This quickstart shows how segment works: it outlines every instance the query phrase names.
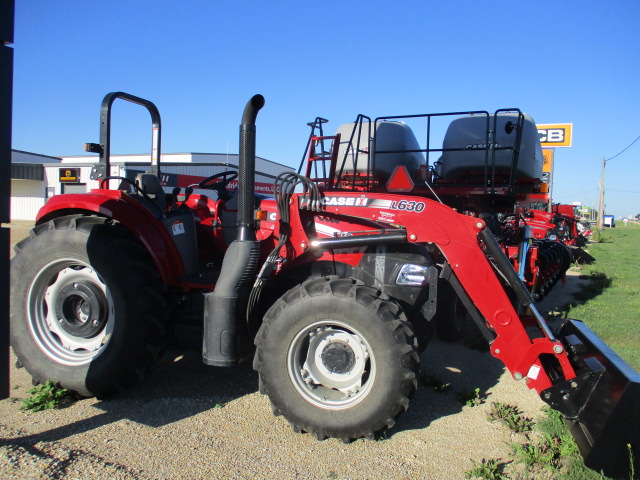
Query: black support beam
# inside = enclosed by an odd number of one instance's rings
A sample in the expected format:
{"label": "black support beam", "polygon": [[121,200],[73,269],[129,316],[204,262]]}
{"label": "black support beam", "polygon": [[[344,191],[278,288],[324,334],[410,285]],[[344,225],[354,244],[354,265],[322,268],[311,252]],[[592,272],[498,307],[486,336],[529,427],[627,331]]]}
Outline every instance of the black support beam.
{"label": "black support beam", "polygon": [[10,385],[9,372],[10,359],[9,354],[9,301],[7,293],[10,287],[9,276],[9,260],[10,240],[9,229],[1,225],[10,222],[11,149],[13,80],[13,50],[9,45],[13,43],[15,5],[14,0],[0,0],[0,291],[0,325],[0,399],[8,398]]}

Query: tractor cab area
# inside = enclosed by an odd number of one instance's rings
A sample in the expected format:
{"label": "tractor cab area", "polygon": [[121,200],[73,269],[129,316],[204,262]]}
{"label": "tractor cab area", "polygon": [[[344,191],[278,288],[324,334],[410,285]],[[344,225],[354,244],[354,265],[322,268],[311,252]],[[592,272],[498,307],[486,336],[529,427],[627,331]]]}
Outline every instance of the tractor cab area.
{"label": "tractor cab area", "polygon": [[[164,282],[184,290],[213,290],[218,279],[224,254],[237,235],[238,208],[237,181],[239,174],[237,170],[225,170],[209,176],[183,188],[175,187],[168,193],[166,178],[161,169],[161,123],[159,111],[152,102],[123,92],[114,92],[107,95],[102,102],[101,113],[100,144],[85,143],[85,151],[99,154],[99,162],[92,168],[91,179],[99,181],[100,187],[89,194],[94,196],[97,204],[114,206],[121,213],[118,220],[144,240],[156,234],[164,237],[169,250],[163,259],[156,260],[165,274]],[[116,100],[122,100],[143,106],[149,111],[152,120],[151,137],[151,158],[147,170],[129,178],[110,175],[111,125],[112,106]],[[41,218],[45,221],[49,210],[53,212],[56,208],[56,202],[67,202],[68,199],[54,198],[50,209],[41,212]],[[269,201],[266,196],[255,194],[255,202]],[[147,215],[154,217],[158,222],[143,220]],[[164,227],[161,231],[151,226],[160,224]]]}

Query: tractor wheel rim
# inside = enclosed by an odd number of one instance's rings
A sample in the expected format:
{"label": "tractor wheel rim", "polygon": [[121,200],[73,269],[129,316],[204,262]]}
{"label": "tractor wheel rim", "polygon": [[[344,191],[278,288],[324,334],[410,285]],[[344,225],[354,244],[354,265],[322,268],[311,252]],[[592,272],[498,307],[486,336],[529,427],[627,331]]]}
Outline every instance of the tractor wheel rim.
{"label": "tractor wheel rim", "polygon": [[113,302],[108,288],[95,270],[89,265],[76,259],[59,259],[44,266],[35,277],[30,286],[27,297],[27,320],[30,332],[40,350],[57,363],[69,366],[78,366],[88,364],[103,352],[113,332],[115,314]]}
{"label": "tractor wheel rim", "polygon": [[368,395],[374,382],[376,372],[375,361],[371,348],[363,336],[346,324],[333,320],[322,320],[305,327],[296,334],[288,350],[287,357],[287,366],[289,377],[299,394],[308,402],[323,409],[338,410],[349,408],[360,402]]}

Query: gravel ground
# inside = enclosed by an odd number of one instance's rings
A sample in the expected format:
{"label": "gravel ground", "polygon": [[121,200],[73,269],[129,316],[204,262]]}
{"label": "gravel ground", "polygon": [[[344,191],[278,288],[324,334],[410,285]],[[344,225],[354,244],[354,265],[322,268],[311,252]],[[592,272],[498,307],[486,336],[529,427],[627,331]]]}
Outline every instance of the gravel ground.
{"label": "gravel ground", "polygon": [[[227,369],[208,367],[202,364],[198,352],[169,350],[152,375],[129,391],[109,399],[84,399],[72,402],[57,410],[28,413],[19,411],[20,400],[27,397],[32,382],[24,369],[11,368],[11,398],[0,401],[0,479],[308,479],[463,479],[466,471],[473,467],[472,459],[507,457],[510,452],[509,444],[518,438],[505,428],[486,419],[491,402],[504,402],[517,405],[529,417],[538,419],[543,402],[521,382],[513,381],[500,362],[487,353],[469,349],[460,343],[452,344],[433,341],[422,356],[423,374],[434,376],[453,387],[446,393],[438,393],[422,382],[409,409],[385,438],[377,441],[361,440],[346,444],[334,439],[319,441],[310,435],[293,433],[285,419],[272,415],[267,398],[257,393],[258,381],[250,363]],[[575,285],[577,277],[571,277],[565,286],[558,285],[554,294],[546,303],[545,310],[564,302]],[[486,400],[482,406],[464,407],[458,396],[479,387]],[[24,235],[27,225],[16,224],[12,242]]]}

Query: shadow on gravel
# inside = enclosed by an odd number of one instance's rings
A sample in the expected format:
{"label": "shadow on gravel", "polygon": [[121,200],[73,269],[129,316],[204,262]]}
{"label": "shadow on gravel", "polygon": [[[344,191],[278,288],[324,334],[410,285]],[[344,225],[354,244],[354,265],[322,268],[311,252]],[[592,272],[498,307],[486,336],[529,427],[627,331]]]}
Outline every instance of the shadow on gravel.
{"label": "shadow on gravel", "polygon": [[465,405],[463,397],[478,388],[480,399],[486,400],[488,390],[497,384],[500,377],[504,371],[504,364],[490,355],[489,350],[481,351],[470,348],[462,342],[452,343],[444,342],[434,338],[421,356],[422,372],[417,391],[407,412],[400,417],[396,425],[386,436],[391,436],[396,432],[426,428],[434,421],[440,418],[459,413]]}
{"label": "shadow on gravel", "polygon": [[[258,377],[249,360],[239,366],[227,368],[214,368],[202,364],[199,352],[189,351],[183,352],[171,349],[165,355],[153,373],[130,390],[113,397],[101,400],[92,406],[103,413],[37,434],[5,440],[1,443],[27,446],[42,442],[55,442],[123,420],[127,420],[153,427],[161,427],[221,406],[233,400],[258,391]],[[390,437],[397,432],[425,428],[437,419],[460,412],[465,403],[460,398],[466,393],[479,387],[481,399],[485,397],[487,390],[496,385],[504,369],[502,363],[491,356],[489,352],[471,349],[462,343],[448,343],[434,339],[422,355],[422,374],[418,389],[407,412],[400,417],[396,426],[386,434]],[[437,392],[423,380],[426,375],[452,386],[444,392]]]}
{"label": "shadow on gravel", "polygon": [[203,364],[200,352],[188,350],[184,351],[170,349],[164,355],[158,366],[152,374],[133,388],[119,395],[101,400],[94,407],[126,419],[153,427],[160,427],[198,414],[213,408],[218,408],[233,400],[258,391],[258,375],[252,368],[250,358],[238,366],[222,368],[211,367]]}
{"label": "shadow on gravel", "polygon": [[258,391],[258,375],[252,368],[250,359],[237,367],[217,368],[204,365],[199,352],[190,351],[184,352],[171,349],[165,354],[152,374],[129,390],[120,394],[101,400],[92,406],[104,413],[38,434],[12,439],[4,439],[3,444],[32,445],[39,442],[54,442],[122,420],[127,420],[153,427],[161,427],[221,406],[233,400]]}

